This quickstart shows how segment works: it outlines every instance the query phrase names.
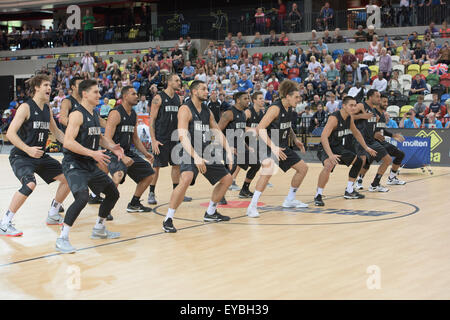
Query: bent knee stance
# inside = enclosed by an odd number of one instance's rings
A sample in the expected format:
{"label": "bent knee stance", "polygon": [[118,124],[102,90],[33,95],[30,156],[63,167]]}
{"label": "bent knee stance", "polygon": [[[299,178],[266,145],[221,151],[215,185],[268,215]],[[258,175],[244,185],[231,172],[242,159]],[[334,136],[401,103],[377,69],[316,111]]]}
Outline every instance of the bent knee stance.
{"label": "bent knee stance", "polygon": [[19,190],[20,193],[25,196],[30,196],[32,192],[33,192],[36,185],[36,181],[34,175],[30,175],[22,178],[22,186]]}
{"label": "bent knee stance", "polygon": [[64,223],[69,226],[72,226],[82,210],[84,209],[87,204],[89,200],[89,193],[88,189],[84,189],[73,194],[74,198],[74,202],[72,204],[68,209],[64,219]]}
{"label": "bent knee stance", "polygon": [[361,168],[363,163],[363,159],[362,161],[361,158],[357,157],[352,166],[350,170],[349,175],[350,178],[354,178],[356,179]]}

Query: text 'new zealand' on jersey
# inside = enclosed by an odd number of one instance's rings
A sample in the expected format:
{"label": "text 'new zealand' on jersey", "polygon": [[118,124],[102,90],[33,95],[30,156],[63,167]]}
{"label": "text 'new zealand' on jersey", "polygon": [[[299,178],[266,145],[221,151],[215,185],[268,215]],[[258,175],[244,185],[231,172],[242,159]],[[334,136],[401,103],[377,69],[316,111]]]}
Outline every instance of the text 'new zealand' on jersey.
{"label": "text 'new zealand' on jersey", "polygon": [[[279,147],[284,148],[289,147],[289,138],[292,125],[293,115],[293,108],[289,107],[287,111],[283,105],[281,99],[273,103],[271,107],[275,106],[279,108],[279,114],[277,118],[273,120],[269,127],[267,129],[270,137],[273,143]],[[272,134],[275,132],[278,134],[278,137]]]}
{"label": "text 'new zealand' on jersey", "polygon": [[121,146],[125,152],[130,150],[133,139],[137,117],[136,113],[132,108],[129,115],[122,105],[118,105],[113,111],[116,110],[119,114],[120,118],[120,122],[117,126],[113,137],[113,141]]}
{"label": "text 'new zealand' on jersey", "polygon": [[346,146],[350,147],[351,143],[350,139],[352,132],[350,128],[351,121],[351,117],[349,114],[345,120],[343,119],[340,111],[339,110],[332,113],[329,117],[334,117],[337,119],[337,123],[336,127],[332,132],[328,138],[329,144],[331,148],[339,146]]}

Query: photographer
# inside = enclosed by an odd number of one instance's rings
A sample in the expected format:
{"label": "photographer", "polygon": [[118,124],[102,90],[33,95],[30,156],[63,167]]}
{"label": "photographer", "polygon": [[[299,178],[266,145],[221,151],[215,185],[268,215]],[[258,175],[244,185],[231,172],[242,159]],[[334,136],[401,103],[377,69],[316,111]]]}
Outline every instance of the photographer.
{"label": "photographer", "polygon": [[399,124],[399,128],[416,128],[416,129],[420,128],[421,124],[421,121],[417,118],[415,116],[416,114],[413,108],[403,115],[403,116]]}

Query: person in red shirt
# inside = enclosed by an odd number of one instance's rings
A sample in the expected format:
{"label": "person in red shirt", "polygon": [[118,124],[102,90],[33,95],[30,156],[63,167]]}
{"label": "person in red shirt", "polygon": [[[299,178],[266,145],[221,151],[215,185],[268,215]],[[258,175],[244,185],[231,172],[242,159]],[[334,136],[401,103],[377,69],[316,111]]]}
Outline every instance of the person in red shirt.
{"label": "person in red shirt", "polygon": [[439,32],[441,38],[450,38],[450,28],[448,26],[446,21],[444,20],[442,24],[442,29],[441,27]]}
{"label": "person in red shirt", "polygon": [[279,34],[282,30],[283,32],[284,25],[284,21],[286,17],[287,13],[287,9],[285,4],[284,4],[283,0],[278,0],[279,9],[273,8],[273,10],[277,12],[278,16],[278,30]]}

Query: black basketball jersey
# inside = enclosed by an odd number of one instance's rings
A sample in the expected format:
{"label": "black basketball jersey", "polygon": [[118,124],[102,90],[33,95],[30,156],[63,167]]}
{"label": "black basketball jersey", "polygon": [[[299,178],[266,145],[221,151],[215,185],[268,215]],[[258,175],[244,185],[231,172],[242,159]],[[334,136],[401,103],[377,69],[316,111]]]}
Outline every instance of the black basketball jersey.
{"label": "black basketball jersey", "polygon": [[[230,110],[233,114],[233,120],[229,122],[226,128],[224,133],[228,139],[229,144],[233,143],[233,147],[236,149],[239,143],[244,143],[244,139],[246,126],[246,116],[244,111],[239,110],[233,106]],[[229,132],[228,134],[227,130],[232,130],[232,136]]]}
{"label": "black basketball jersey", "polygon": [[212,102],[214,101],[209,101],[208,104],[208,106],[213,115],[216,122],[218,123],[220,119],[221,113],[221,103],[218,101]]}
{"label": "black basketball jersey", "polygon": [[[36,146],[41,148],[45,153],[45,149],[49,134],[50,122],[50,111],[49,107],[46,103],[42,111],[33,99],[30,99],[25,102],[29,105],[29,119],[24,121],[17,133],[21,140],[27,145],[32,147]],[[11,155],[17,155],[28,156],[25,152],[15,146],[11,151]]]}
{"label": "black basketball jersey", "polygon": [[[99,115],[96,109],[93,110],[93,114],[90,114],[84,107],[80,105],[73,110],[73,112],[77,111],[82,113],[83,117],[83,121],[81,126],[80,126],[78,134],[75,139],[78,143],[84,147],[95,151],[98,150],[100,140],[101,132],[101,128],[99,119]],[[69,150],[64,148],[63,152],[73,157],[73,158],[94,161],[93,158],[75,153]]]}
{"label": "black basketball jersey", "polygon": [[293,109],[294,108],[290,107],[286,110],[282,103],[281,99],[273,103],[272,105],[277,106],[280,111],[278,117],[274,120],[273,120],[268,129],[268,133],[271,139],[277,140],[276,136],[272,136],[272,130],[278,133],[278,141],[271,140],[277,147],[285,148],[289,147],[289,139],[291,127],[292,127]]}
{"label": "black basketball jersey", "polygon": [[[188,130],[189,131],[191,144],[198,155],[202,156],[206,148],[211,142],[211,138],[212,134],[210,130],[210,111],[206,104],[202,102],[202,108],[200,114],[194,105],[191,99],[185,104],[189,107],[192,115],[192,119],[189,123]],[[198,141],[201,140],[201,143]]]}
{"label": "black basketball jersey", "polygon": [[123,106],[119,105],[113,110],[117,110],[119,113],[121,121],[117,126],[113,137],[113,141],[121,146],[124,150],[126,152],[130,150],[133,139],[137,117],[136,113],[132,108],[130,116]]}
{"label": "black basketball jersey", "polygon": [[247,127],[254,128],[256,128],[262,119],[264,115],[264,112],[261,110],[258,112],[257,113],[253,106],[249,108],[250,112],[251,113],[250,118],[247,119]]}
{"label": "black basketball jersey", "polygon": [[[66,98],[71,104],[71,105],[68,111],[68,116],[73,112],[75,108],[80,106],[79,102],[71,95],[70,95]],[[61,124],[62,131],[65,133],[67,127],[65,125]]]}
{"label": "black basketball jersey", "polygon": [[162,90],[159,94],[161,98],[161,103],[155,122],[155,131],[156,139],[164,144],[171,141],[171,135],[177,128],[178,121],[177,120],[178,110],[181,104],[179,96],[176,94],[171,98]]}
{"label": "black basketball jersey", "polygon": [[368,104],[364,103],[363,104],[366,112],[371,113],[372,113],[373,116],[368,120],[364,119],[361,119],[355,120],[355,124],[363,136],[364,139],[366,143],[372,143],[374,140],[373,135],[375,130],[376,122],[376,117],[373,110]]}
{"label": "black basketball jersey", "polygon": [[340,111],[339,110],[332,113],[329,117],[336,117],[338,122],[336,128],[332,132],[328,138],[329,144],[331,148],[339,146],[344,146],[348,145],[348,141],[347,137],[353,134],[350,128],[351,121],[351,117],[349,114],[345,120],[343,119]]}

